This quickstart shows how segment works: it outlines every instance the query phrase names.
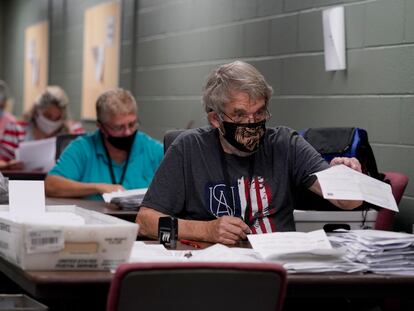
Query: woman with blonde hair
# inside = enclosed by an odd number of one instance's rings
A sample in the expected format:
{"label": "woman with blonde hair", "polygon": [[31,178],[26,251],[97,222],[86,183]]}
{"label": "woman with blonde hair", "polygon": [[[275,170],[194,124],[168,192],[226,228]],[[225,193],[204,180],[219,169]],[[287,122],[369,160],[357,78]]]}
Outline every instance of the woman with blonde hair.
{"label": "woman with blonde hair", "polygon": [[57,86],[48,86],[42,94],[38,98],[29,112],[23,116],[23,121],[18,121],[10,123],[6,126],[3,136],[0,141],[0,160],[7,163],[15,158],[15,151],[19,146],[19,142],[26,141],[43,139],[66,133],[82,133],[83,131],[79,123],[71,124],[68,118],[68,113],[67,109],[68,103],[68,98],[64,90]]}

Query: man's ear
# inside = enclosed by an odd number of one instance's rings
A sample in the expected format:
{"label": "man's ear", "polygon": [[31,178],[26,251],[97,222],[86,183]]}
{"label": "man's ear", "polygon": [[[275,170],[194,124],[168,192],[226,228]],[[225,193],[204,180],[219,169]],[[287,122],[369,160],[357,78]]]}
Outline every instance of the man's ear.
{"label": "man's ear", "polygon": [[96,126],[100,131],[100,132],[104,134],[105,138],[107,135],[107,133],[102,123],[98,120],[96,122]]}
{"label": "man's ear", "polygon": [[208,113],[207,116],[209,123],[215,128],[220,128],[221,122],[220,124],[219,118],[217,113],[213,111],[212,111]]}

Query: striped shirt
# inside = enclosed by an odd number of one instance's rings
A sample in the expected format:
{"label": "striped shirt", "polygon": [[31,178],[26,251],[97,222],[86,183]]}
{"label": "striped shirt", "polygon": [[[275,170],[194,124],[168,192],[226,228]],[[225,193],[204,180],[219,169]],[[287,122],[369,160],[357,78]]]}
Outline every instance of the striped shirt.
{"label": "striped shirt", "polygon": [[[17,121],[15,122],[11,122],[7,124],[2,137],[0,139],[0,160],[9,161],[15,159],[16,155],[16,149],[18,149],[20,142],[25,141],[35,140],[33,133],[33,123],[25,121]],[[58,134],[69,133],[78,134],[85,133],[79,122],[73,122],[70,127],[69,132],[65,126]]]}

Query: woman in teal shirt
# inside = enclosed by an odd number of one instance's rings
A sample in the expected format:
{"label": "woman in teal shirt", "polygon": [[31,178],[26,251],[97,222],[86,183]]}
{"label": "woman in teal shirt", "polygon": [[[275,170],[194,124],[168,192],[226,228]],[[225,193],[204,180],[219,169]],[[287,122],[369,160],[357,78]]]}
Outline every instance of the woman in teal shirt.
{"label": "woman in teal shirt", "polygon": [[138,131],[137,112],[137,105],[131,93],[120,88],[103,93],[98,99],[96,105],[98,130],[90,134],[78,138],[69,145],[60,157],[56,165],[49,173],[45,181],[46,196],[65,197],[86,197],[90,199],[102,199],[101,194],[122,189],[132,189],[148,187],[163,156],[163,147],[161,143],[142,132]]}

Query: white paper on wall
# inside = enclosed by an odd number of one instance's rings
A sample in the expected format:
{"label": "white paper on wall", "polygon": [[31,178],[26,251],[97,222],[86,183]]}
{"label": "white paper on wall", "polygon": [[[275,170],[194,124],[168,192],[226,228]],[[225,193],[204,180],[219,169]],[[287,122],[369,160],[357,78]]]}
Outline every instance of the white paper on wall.
{"label": "white paper on wall", "polygon": [[112,45],[114,39],[115,29],[115,21],[114,16],[108,16],[106,19],[106,42],[105,40],[106,46],[108,46]]}
{"label": "white paper on wall", "polygon": [[325,66],[326,71],[342,70],[346,69],[345,46],[345,36],[344,13],[344,7],[340,6],[341,7],[335,7],[324,10],[322,14],[323,16],[323,26],[324,44]]}
{"label": "white paper on wall", "polygon": [[104,47],[101,43],[101,45],[92,47],[92,52],[94,60],[95,68],[95,77],[96,81],[101,82],[103,81],[104,63],[105,58],[104,51]]}
{"label": "white paper on wall", "polygon": [[40,71],[40,58],[36,58],[36,57],[31,60],[32,67],[31,74],[31,81],[33,86],[34,86],[38,85],[39,81]]}

